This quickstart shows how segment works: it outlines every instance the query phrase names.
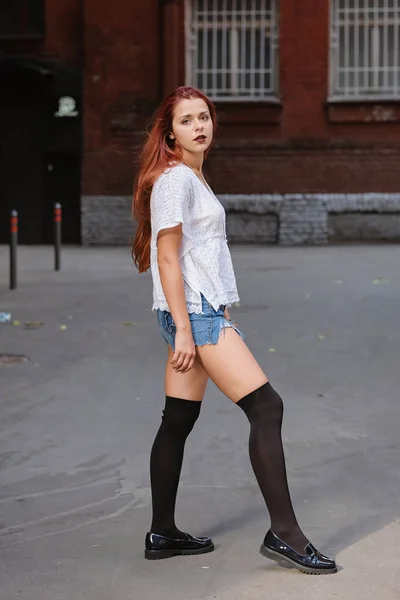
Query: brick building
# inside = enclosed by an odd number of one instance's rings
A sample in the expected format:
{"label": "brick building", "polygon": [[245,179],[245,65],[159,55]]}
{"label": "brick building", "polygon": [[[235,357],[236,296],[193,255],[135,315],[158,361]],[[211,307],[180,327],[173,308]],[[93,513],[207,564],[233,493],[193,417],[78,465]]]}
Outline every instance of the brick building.
{"label": "brick building", "polygon": [[51,208],[53,201],[62,201],[65,216],[64,239],[70,242],[97,243],[127,243],[133,230],[129,215],[135,156],[143,138],[142,133],[160,99],[177,85],[187,83],[202,88],[216,103],[220,125],[214,148],[206,164],[205,174],[228,211],[228,234],[231,240],[271,243],[319,243],[339,239],[400,239],[400,0],[146,0],[119,0],[118,4],[97,0],[9,0],[0,7],[0,70],[1,182],[0,242],[5,242],[8,209],[19,208],[23,243],[47,242],[51,236]]}

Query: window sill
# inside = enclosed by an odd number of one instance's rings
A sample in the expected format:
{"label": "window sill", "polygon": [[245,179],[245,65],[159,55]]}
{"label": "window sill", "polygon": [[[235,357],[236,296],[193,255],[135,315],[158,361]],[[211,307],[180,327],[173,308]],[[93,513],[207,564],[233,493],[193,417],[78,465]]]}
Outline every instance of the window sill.
{"label": "window sill", "polygon": [[334,123],[391,123],[400,121],[400,104],[398,100],[394,99],[386,100],[382,99],[378,100],[369,99],[367,100],[363,99],[357,100],[339,99],[329,99],[326,104],[326,110],[329,122]]}
{"label": "window sill", "polygon": [[385,96],[383,95],[371,95],[349,96],[347,97],[338,95],[328,96],[327,102],[332,104],[337,103],[341,104],[342,103],[350,104],[359,103],[371,103],[392,102],[396,102],[400,101],[400,95],[399,97],[392,95]]}
{"label": "window sill", "polygon": [[214,101],[217,109],[218,121],[221,124],[252,124],[281,123],[282,105],[280,101],[274,98],[258,101],[251,100],[229,101],[218,100]]}

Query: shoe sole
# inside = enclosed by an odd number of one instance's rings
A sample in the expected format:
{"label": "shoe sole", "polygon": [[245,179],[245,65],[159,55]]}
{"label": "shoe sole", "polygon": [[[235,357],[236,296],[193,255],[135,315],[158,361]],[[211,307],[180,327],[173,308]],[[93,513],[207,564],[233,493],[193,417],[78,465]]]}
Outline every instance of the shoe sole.
{"label": "shoe sole", "polygon": [[171,558],[175,556],[188,555],[196,555],[208,553],[214,551],[214,544],[203,548],[191,550],[147,550],[146,548],[144,555],[146,559],[151,560],[158,560],[162,559]]}
{"label": "shoe sole", "polygon": [[299,570],[303,573],[311,575],[317,575],[330,574],[337,573],[337,567],[322,569],[318,569],[310,567],[305,567],[300,565],[293,560],[269,548],[268,549],[263,543],[260,548],[260,554],[264,557],[279,563],[280,562],[286,562],[290,564]]}

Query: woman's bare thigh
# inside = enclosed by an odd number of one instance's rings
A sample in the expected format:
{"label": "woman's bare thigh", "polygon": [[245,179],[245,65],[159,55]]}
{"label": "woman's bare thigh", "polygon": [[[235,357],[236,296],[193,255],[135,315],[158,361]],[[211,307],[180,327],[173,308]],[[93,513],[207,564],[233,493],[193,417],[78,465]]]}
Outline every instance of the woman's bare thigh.
{"label": "woman's bare thigh", "polygon": [[219,342],[215,345],[196,346],[197,355],[205,371],[218,388],[229,398],[235,403],[249,393],[266,383],[268,379],[262,369],[241,337],[237,334],[233,328],[226,328],[219,337]]}
{"label": "woman's bare thigh", "polygon": [[193,401],[202,401],[204,396],[205,391],[209,377],[196,357],[196,359],[193,367],[186,373],[178,373],[174,371],[171,364],[171,360],[174,353],[168,344],[168,355],[165,373],[165,393],[166,395]]}

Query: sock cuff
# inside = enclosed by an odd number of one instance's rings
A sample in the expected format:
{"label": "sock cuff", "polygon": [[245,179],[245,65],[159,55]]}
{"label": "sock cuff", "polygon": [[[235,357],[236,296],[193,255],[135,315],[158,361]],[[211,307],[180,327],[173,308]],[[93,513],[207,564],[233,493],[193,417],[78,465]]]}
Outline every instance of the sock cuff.
{"label": "sock cuff", "polygon": [[273,389],[269,381],[264,384],[258,388],[254,390],[242,398],[236,403],[246,414],[263,399],[263,394],[259,392],[269,391],[269,389],[273,390]]}
{"label": "sock cuff", "polygon": [[170,408],[184,411],[189,412],[200,412],[202,401],[197,401],[189,400],[181,398],[169,396],[165,395],[165,409]]}

